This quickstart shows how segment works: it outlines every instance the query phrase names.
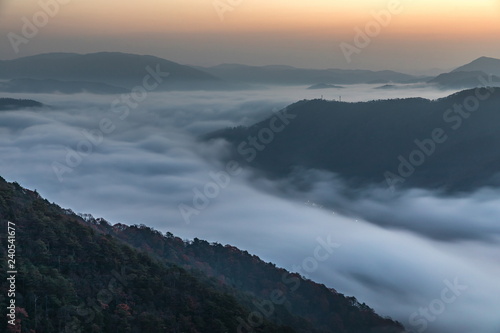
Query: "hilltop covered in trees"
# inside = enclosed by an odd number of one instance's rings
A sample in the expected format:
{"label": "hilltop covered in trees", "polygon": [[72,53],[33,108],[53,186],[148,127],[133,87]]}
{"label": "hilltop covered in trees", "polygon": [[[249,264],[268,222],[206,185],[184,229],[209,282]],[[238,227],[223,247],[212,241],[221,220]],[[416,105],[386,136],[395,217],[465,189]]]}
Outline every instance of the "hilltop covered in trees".
{"label": "hilltop covered in trees", "polygon": [[[9,332],[257,332],[291,332],[399,333],[405,331],[399,323],[378,316],[371,308],[322,285],[304,279],[229,245],[210,244],[202,240],[185,241],[169,233],[165,234],[142,225],[137,226],[113,225],[102,219],[95,219],[88,215],[82,217],[47,201],[34,192],[0,179],[0,219],[2,226],[9,220],[16,224],[18,266],[17,295],[17,327],[9,326]],[[6,308],[6,282],[1,283],[0,306]],[[6,257],[6,239],[2,238],[0,250]],[[2,270],[7,271],[4,259],[0,264]]]}

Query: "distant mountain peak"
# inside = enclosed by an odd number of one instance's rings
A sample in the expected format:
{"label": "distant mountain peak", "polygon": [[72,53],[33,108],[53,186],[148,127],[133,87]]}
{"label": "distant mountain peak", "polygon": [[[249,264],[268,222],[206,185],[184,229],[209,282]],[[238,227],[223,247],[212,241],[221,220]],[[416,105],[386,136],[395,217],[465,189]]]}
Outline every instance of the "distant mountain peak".
{"label": "distant mountain peak", "polygon": [[499,59],[491,57],[483,56],[482,56],[478,58],[474,61],[489,60],[499,60]]}
{"label": "distant mountain peak", "polygon": [[481,71],[487,74],[491,74],[495,75],[500,76],[500,59],[482,56],[469,63],[459,67],[453,70],[452,72],[464,72]]}
{"label": "distant mountain peak", "polygon": [[234,89],[234,85],[230,85],[217,77],[202,70],[150,55],[142,55],[118,52],[98,52],[85,54],[71,53],[48,53],[8,60],[0,61],[0,78],[6,80],[23,78],[43,80],[49,79],[63,81],[94,82],[124,88],[128,90],[143,82],[144,78],[152,71],[159,71],[163,73],[168,73],[168,77],[159,81],[158,90],[201,90]]}

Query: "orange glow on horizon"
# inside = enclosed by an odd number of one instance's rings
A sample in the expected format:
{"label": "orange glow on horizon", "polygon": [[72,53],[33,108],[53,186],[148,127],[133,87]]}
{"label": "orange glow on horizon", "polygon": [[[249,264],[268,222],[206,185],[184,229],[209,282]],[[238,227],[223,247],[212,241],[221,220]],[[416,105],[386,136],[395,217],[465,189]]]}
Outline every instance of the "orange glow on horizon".
{"label": "orange glow on horizon", "polygon": [[[96,33],[113,34],[126,34],[132,32],[200,32],[227,32],[306,31],[323,29],[325,34],[348,33],[357,26],[361,28],[373,18],[370,13],[388,10],[388,1],[373,0],[349,1],[339,1],[311,0],[307,3],[297,0],[282,1],[242,0],[240,5],[231,8],[224,13],[224,22],[220,21],[212,1],[198,0],[185,1],[181,0],[160,1],[144,0],[139,6],[135,0],[122,0],[117,7],[116,2],[97,0],[72,1],[66,5],[61,5],[60,13],[51,20],[53,26],[60,22],[65,27],[59,34],[78,34],[91,35]],[[403,12],[392,17],[390,26],[384,28],[383,33],[399,35],[401,32],[419,30],[424,34],[431,32],[442,35],[455,35],[459,31],[467,36],[471,36],[491,31],[499,31],[499,2],[490,0],[481,1],[443,0],[439,2],[424,0],[417,2],[409,0],[392,0],[400,2]],[[36,1],[28,4],[11,1],[6,3],[11,13],[3,25],[19,25],[19,21],[12,18],[24,16],[28,17],[40,9]],[[228,0],[219,0],[223,3]]]}
{"label": "orange glow on horizon", "polygon": [[[462,52],[475,56],[483,53],[500,54],[500,48],[496,46],[500,31],[500,0],[356,0],[307,0],[242,0],[238,1],[220,0],[123,0],[119,2],[108,0],[74,0],[65,5],[61,5],[59,11],[43,29],[38,45],[33,44],[33,52],[42,47],[42,39],[55,42],[44,48],[56,51],[56,48],[71,50],[101,50],[105,48],[148,52],[148,49],[159,50],[156,54],[162,54],[161,47],[168,49],[168,55],[174,53],[172,43],[180,47],[178,59],[183,59],[187,53],[195,54],[202,50],[211,50],[214,59],[224,58],[228,54],[258,54],[276,56],[294,53],[298,57],[322,58],[327,65],[341,42],[353,43],[356,28],[363,30],[367,24],[374,21],[373,12],[388,12],[391,1],[395,2],[401,13],[391,15],[390,23],[380,29],[373,47],[363,52],[362,57],[375,53],[380,45],[401,52],[398,48],[401,43],[407,48],[404,52],[417,53],[434,48],[443,51],[447,45],[463,45]],[[32,18],[33,14],[41,10],[38,1],[24,2],[13,0],[5,0],[0,15],[0,30],[20,33],[22,25],[21,17]],[[225,4],[222,21],[214,6],[215,2]],[[385,57],[377,55],[382,63]],[[79,40],[83,41],[81,45],[75,46]]]}

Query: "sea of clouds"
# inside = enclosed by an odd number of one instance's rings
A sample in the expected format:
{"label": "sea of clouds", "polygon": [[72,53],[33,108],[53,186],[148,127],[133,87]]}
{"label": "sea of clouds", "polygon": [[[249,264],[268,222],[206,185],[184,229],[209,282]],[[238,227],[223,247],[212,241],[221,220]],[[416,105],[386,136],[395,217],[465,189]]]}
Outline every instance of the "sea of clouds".
{"label": "sea of clouds", "polygon": [[[250,125],[299,100],[323,97],[351,102],[388,98],[413,97],[440,98],[452,93],[426,88],[376,90],[374,85],[358,85],[336,90],[307,90],[303,87],[280,87],[240,92],[177,92],[151,93],[125,115],[111,107],[117,96],[73,95],[12,95],[0,97],[31,98],[51,106],[47,109],[0,111],[0,176],[38,191],[42,196],[66,208],[104,218],[112,223],[145,224],[164,232],[169,231],[185,239],[199,238],[239,247],[287,269],[293,270],[368,304],[381,314],[401,321],[412,332],[471,332],[500,333],[500,283],[500,190],[483,188],[471,193],[454,196],[418,189],[393,191],[373,187],[352,192],[337,175],[313,170],[299,172],[288,179],[270,181],[249,170],[238,170],[205,202],[194,205],[193,198],[228,167],[220,161],[228,152],[227,144],[221,141],[202,143],[196,139],[201,135],[230,126]],[[337,245],[327,260],[317,260],[314,251],[320,242],[331,242]],[[178,207],[183,204],[197,209],[187,220]]]}

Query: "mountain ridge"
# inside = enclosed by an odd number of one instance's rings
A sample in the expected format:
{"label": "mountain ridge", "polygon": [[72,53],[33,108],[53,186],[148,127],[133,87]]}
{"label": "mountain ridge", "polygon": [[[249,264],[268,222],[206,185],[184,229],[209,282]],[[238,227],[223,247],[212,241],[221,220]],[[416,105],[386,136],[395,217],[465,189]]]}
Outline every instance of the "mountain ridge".
{"label": "mountain ridge", "polygon": [[[308,170],[313,169],[329,171],[346,180],[351,187],[356,188],[372,185],[387,187],[396,181],[398,186],[461,191],[488,185],[500,185],[498,175],[500,168],[500,136],[495,128],[500,122],[498,107],[500,100],[500,88],[489,87],[462,91],[438,100],[411,98],[352,103],[321,100],[306,100],[295,103],[281,111],[293,119],[278,133],[274,133],[271,140],[267,140],[263,150],[260,140],[254,146],[249,138],[259,138],[259,133],[264,133],[274,115],[249,127],[226,128],[204,136],[202,140],[224,139],[230,143],[232,148],[232,158],[273,178],[290,177],[296,168]],[[422,142],[426,142],[432,149],[421,158],[425,161],[418,165],[409,164],[409,156],[422,153]],[[429,143],[436,128],[445,137],[444,142]],[[463,103],[474,101],[473,109]],[[483,96],[480,102],[476,95]],[[394,179],[386,176],[392,174]]]}
{"label": "mountain ridge", "polygon": [[320,82],[335,84],[348,84],[367,83],[376,81],[385,83],[392,82],[405,82],[417,80],[417,82],[419,77],[390,70],[371,71],[367,70],[327,69],[308,69],[282,65],[255,66],[238,64],[222,64],[217,66],[207,67],[196,67],[218,77],[229,81],[250,83],[271,84],[300,85],[311,85]]}
{"label": "mountain ridge", "polygon": [[[163,234],[144,225],[127,226],[120,224],[112,225],[102,219],[95,219],[89,215],[78,215],[45,200],[35,191],[25,189],[16,183],[8,183],[0,176],[0,224],[6,226],[8,220],[15,224],[16,234],[17,268],[16,313],[19,321],[11,329],[33,329],[42,332],[159,332],[212,332],[313,333],[401,333],[405,330],[399,323],[376,315],[371,308],[322,285],[301,278],[234,247],[195,239],[188,243],[169,233]],[[0,254],[6,255],[6,237],[1,237]],[[6,307],[7,298],[0,296],[0,306]],[[269,288],[282,292],[276,298]],[[7,269],[5,260],[0,263],[1,269]],[[277,301],[285,296],[288,302]]]}
{"label": "mountain ridge", "polygon": [[97,82],[128,89],[142,85],[145,77],[151,71],[158,71],[157,75],[165,75],[156,89],[163,90],[202,90],[233,89],[237,88],[210,74],[188,66],[179,64],[172,61],[148,55],[140,55],[116,52],[100,52],[87,54],[67,53],[48,53],[9,60],[0,60],[0,79],[16,79],[25,78],[43,80],[50,79],[64,81],[74,81]]}
{"label": "mountain ridge", "polygon": [[492,74],[488,74],[482,71],[453,71],[453,72],[441,74],[431,80],[428,81],[428,83],[437,85],[441,88],[446,89],[468,89],[477,87],[484,86],[484,82],[490,81],[496,83],[500,86],[500,77]]}
{"label": "mountain ridge", "polygon": [[463,72],[480,71],[484,72],[489,75],[489,74],[493,75],[500,76],[500,59],[485,56],[481,56],[471,62],[461,66],[453,70],[452,72]]}

